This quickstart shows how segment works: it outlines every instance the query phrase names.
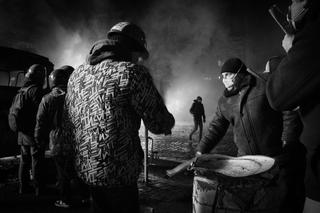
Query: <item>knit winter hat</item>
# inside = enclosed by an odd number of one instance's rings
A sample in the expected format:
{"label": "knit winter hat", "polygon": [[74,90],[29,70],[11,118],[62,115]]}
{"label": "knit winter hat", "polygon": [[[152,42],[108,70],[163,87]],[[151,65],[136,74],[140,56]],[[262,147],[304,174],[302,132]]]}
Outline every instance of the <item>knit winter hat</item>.
{"label": "knit winter hat", "polygon": [[245,64],[238,58],[230,58],[224,63],[221,69],[221,73],[227,72],[234,73],[241,72],[245,72],[247,68]]}

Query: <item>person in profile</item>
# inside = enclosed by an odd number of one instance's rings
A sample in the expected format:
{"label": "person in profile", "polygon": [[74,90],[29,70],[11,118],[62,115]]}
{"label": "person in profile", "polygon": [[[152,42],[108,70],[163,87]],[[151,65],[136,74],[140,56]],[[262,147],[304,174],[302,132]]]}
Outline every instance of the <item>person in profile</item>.
{"label": "person in profile", "polygon": [[286,55],[277,68],[271,75],[266,86],[267,97],[272,107],[276,110],[282,111],[285,110],[298,110],[304,124],[304,128],[301,137],[301,142],[307,147],[307,157],[305,181],[306,195],[303,212],[306,213],[320,212],[320,133],[319,129],[320,109],[320,73],[319,54],[320,44],[319,40],[320,26],[320,0],[292,0],[287,13],[289,24],[294,28],[294,33],[285,35],[282,41],[282,48],[286,51]]}
{"label": "person in profile", "polygon": [[204,107],[202,103],[202,98],[199,96],[195,99],[190,109],[190,113],[193,115],[194,127],[189,136],[189,140],[193,140],[192,139],[193,134],[198,130],[199,127],[199,141],[200,141],[202,137],[203,127],[203,123],[207,122],[206,121],[205,112]]}

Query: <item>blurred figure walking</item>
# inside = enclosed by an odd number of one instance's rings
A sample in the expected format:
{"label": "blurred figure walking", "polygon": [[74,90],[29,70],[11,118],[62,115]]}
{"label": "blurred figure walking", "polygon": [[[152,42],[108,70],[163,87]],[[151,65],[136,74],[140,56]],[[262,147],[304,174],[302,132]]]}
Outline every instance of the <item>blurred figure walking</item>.
{"label": "blurred figure walking", "polygon": [[190,109],[190,113],[193,115],[194,127],[190,134],[189,135],[189,140],[192,140],[192,136],[198,129],[199,126],[199,137],[198,141],[200,141],[202,137],[203,127],[203,123],[207,122],[206,121],[205,112],[204,107],[202,103],[202,98],[199,96],[194,100],[192,105]]}

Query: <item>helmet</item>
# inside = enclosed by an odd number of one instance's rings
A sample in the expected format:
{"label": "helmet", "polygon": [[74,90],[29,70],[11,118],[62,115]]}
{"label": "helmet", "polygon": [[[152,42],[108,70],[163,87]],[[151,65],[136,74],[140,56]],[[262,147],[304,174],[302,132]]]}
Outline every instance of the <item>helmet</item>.
{"label": "helmet", "polygon": [[39,64],[35,64],[31,66],[30,67],[25,75],[25,77],[36,83],[38,83],[40,84],[44,82],[45,74],[45,67]]}
{"label": "helmet", "polygon": [[60,69],[64,70],[69,73],[70,73],[70,76],[71,74],[74,70],[74,68],[73,67],[68,65],[65,65],[60,68]]}
{"label": "helmet", "polygon": [[60,68],[59,69],[53,70],[49,76],[49,82],[50,88],[53,88],[57,86],[63,86],[63,87],[67,86],[68,81],[70,76],[72,73],[74,69],[73,67],[69,66],[64,66]]}
{"label": "helmet", "polygon": [[111,39],[112,39],[113,36],[121,35],[126,37],[135,42],[136,46],[137,46],[137,50],[141,51],[145,56],[147,58],[149,55],[147,48],[147,46],[145,34],[142,30],[141,28],[134,24],[129,22],[119,22],[111,28],[107,34],[108,38]]}

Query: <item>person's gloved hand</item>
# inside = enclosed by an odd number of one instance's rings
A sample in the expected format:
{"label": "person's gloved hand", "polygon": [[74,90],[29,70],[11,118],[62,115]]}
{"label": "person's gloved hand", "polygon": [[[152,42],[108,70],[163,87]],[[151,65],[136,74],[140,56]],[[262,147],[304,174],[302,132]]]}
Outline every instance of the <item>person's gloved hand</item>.
{"label": "person's gloved hand", "polygon": [[281,168],[288,165],[289,164],[297,164],[293,162],[298,162],[305,158],[306,153],[306,149],[304,145],[299,141],[283,141],[282,153],[279,155],[275,157],[276,161],[280,168]]}
{"label": "person's gloved hand", "polygon": [[287,52],[291,49],[294,38],[294,35],[292,35],[286,34],[283,39],[282,42],[282,46],[287,53],[289,53]]}

